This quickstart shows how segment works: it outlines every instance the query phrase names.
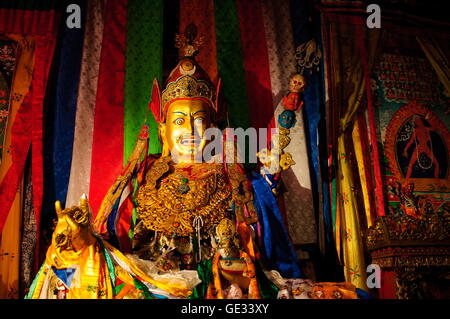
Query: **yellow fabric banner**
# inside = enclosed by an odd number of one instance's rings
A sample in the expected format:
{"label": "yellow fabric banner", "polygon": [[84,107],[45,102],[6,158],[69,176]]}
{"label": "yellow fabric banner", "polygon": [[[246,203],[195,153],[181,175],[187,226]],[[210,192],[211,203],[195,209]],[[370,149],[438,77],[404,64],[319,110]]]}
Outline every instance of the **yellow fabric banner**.
{"label": "yellow fabric banner", "polygon": [[364,167],[363,152],[360,138],[361,130],[359,123],[359,121],[355,121],[353,129],[352,134],[354,149],[355,154],[357,162],[359,175],[364,203],[364,208],[366,216],[367,227],[371,227],[372,225],[371,210],[369,196],[369,192],[373,190],[368,189],[367,184],[365,171]]}
{"label": "yellow fabric banner", "polygon": [[[370,69],[380,48],[381,31],[377,30],[367,30],[364,24],[353,21],[353,23],[344,23],[334,21],[330,22],[329,37],[330,56],[329,60],[330,80],[330,103],[334,111],[334,121],[338,121],[337,150],[336,193],[337,197],[336,212],[336,245],[339,257],[344,268],[345,280],[353,284],[358,288],[367,290],[366,281],[366,271],[361,233],[356,191],[352,171],[354,166],[351,160],[352,131],[356,116],[361,107],[366,106],[362,104],[366,87],[365,86],[364,67],[363,62],[367,62]],[[361,56],[361,45],[366,46],[367,56]]]}

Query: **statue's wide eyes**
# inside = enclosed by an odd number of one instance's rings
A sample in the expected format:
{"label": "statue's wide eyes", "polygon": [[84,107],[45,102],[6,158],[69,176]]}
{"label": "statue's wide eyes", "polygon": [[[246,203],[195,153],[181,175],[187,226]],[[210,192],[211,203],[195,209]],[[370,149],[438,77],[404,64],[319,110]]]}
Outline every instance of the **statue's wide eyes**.
{"label": "statue's wide eyes", "polygon": [[178,118],[176,119],[172,122],[176,125],[180,125],[184,124],[185,120],[182,118]]}

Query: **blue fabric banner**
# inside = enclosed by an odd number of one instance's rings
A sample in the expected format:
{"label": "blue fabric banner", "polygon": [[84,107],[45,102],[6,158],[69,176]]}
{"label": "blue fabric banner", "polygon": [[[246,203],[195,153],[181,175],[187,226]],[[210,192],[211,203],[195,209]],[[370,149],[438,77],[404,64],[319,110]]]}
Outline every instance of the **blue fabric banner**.
{"label": "blue fabric banner", "polygon": [[78,89],[80,74],[84,33],[86,6],[86,0],[75,0],[70,2],[79,5],[81,14],[81,28],[69,28],[65,22],[72,13],[67,13],[62,18],[60,34],[55,53],[55,63],[52,69],[49,97],[47,101],[44,154],[44,181],[45,189],[43,205],[43,214],[50,214],[54,209],[53,205],[56,200],[60,200],[64,208],[66,198],[71,167],[75,123]]}
{"label": "blue fabric banner", "polygon": [[262,247],[260,247],[261,257],[267,268],[279,271],[282,276],[286,278],[300,278],[304,277],[297,263],[297,257],[284,226],[283,220],[274,196],[269,186],[263,177],[259,173],[252,172],[250,177],[254,192],[254,202],[255,208],[258,214],[259,222],[261,229],[261,237]]}
{"label": "blue fabric banner", "polygon": [[[317,65],[313,65],[310,69],[304,69],[303,74],[307,83],[304,94],[305,105],[304,108],[305,124],[307,137],[307,145],[314,173],[311,177],[313,192],[317,193],[322,192],[323,213],[325,232],[325,241],[328,246],[333,240],[332,226],[329,197],[329,187],[327,175],[327,147],[325,118],[320,115],[325,113],[324,63],[322,58],[320,58]],[[313,24],[311,20],[320,18],[318,15],[313,17],[313,11],[308,1],[298,0],[290,0],[293,24],[294,40],[296,48],[307,43],[313,39],[322,57],[324,53],[322,45],[320,23]],[[318,145],[321,145],[324,149],[320,149]]]}

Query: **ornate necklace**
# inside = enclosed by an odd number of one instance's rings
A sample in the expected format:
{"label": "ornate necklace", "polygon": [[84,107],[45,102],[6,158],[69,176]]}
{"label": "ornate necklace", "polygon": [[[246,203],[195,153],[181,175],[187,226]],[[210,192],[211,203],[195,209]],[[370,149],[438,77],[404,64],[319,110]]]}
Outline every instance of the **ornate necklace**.
{"label": "ornate necklace", "polygon": [[198,164],[188,165],[180,168],[172,166],[167,159],[159,159],[147,173],[145,185],[139,188],[136,200],[138,204],[137,209],[140,218],[148,229],[161,232],[170,236],[188,236],[198,230],[193,221],[201,217],[203,235],[207,234],[212,226],[216,225],[229,214],[231,195],[231,190],[225,179],[225,174],[220,165],[211,164],[207,166]]}

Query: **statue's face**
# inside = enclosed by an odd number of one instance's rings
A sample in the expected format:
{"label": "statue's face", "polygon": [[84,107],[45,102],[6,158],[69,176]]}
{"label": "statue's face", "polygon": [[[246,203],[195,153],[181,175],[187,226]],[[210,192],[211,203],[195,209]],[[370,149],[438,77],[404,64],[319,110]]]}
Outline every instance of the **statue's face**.
{"label": "statue's face", "polygon": [[211,122],[210,109],[207,103],[201,100],[179,100],[172,103],[167,110],[166,121],[162,126],[161,135],[163,140],[164,146],[176,162],[183,163],[189,163],[194,161],[197,157],[201,155],[207,141],[204,137],[205,130],[211,126]]}

